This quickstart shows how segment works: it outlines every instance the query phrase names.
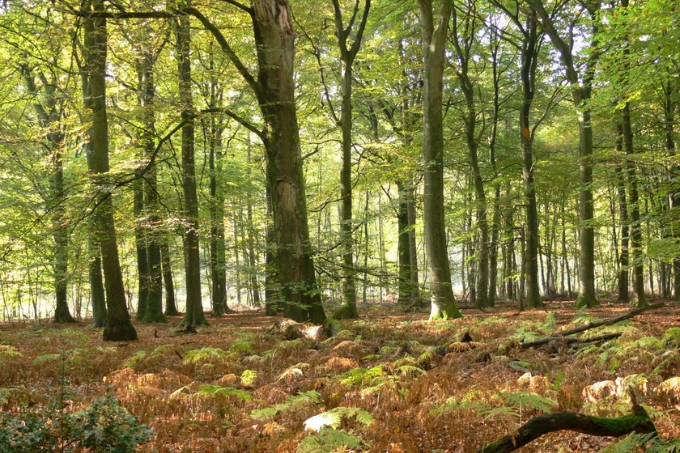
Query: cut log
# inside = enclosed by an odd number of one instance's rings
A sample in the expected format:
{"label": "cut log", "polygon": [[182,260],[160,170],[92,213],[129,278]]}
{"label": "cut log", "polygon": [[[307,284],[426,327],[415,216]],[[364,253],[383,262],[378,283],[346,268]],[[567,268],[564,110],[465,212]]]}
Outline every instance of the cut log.
{"label": "cut log", "polygon": [[655,426],[642,406],[635,405],[630,414],[617,418],[610,418],[591,416],[570,412],[557,412],[535,417],[530,420],[513,433],[502,438],[482,448],[478,453],[509,453],[523,446],[547,433],[564,430],[574,431],[595,436],[618,437],[634,432],[639,433],[651,433],[656,432]]}

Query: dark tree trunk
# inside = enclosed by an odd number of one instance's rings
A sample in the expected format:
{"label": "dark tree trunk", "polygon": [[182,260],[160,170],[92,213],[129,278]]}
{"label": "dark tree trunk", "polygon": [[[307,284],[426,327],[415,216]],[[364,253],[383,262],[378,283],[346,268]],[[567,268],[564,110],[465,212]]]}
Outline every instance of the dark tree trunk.
{"label": "dark tree trunk", "polygon": [[155,87],[154,66],[159,52],[149,52],[143,51],[141,57],[138,68],[139,86],[139,103],[143,113],[145,126],[142,138],[144,149],[143,159],[149,166],[141,181],[142,187],[140,196],[142,203],[143,225],[141,233],[145,246],[146,271],[144,286],[146,294],[145,312],[141,320],[146,323],[161,322],[168,322],[163,312],[162,295],[163,288],[161,258],[161,239],[158,195],[157,172],[155,162],[153,162],[156,145],[153,133],[155,129]]}
{"label": "dark tree trunk", "polygon": [[399,197],[397,210],[398,232],[398,304],[403,305],[408,305],[412,302],[411,281],[411,253],[409,237],[408,206],[407,194],[403,183],[397,182],[398,191]]}
{"label": "dark tree trunk", "polygon": [[[621,241],[620,254],[618,258],[618,263],[619,267],[618,274],[618,300],[626,302],[629,301],[629,228],[628,207],[626,189],[627,185],[625,179],[621,166],[617,166],[615,170],[616,174],[617,194],[619,209],[619,217],[621,228]],[[623,127],[621,123],[617,121],[617,135],[615,147],[617,151],[623,152]]]}
{"label": "dark tree trunk", "polygon": [[139,177],[133,184],[134,198],[134,214],[136,221],[134,231],[137,262],[138,284],[138,301],[136,318],[139,322],[145,317],[147,306],[148,292],[149,272],[147,258],[147,248],[144,231],[142,224],[143,220],[142,218],[144,210],[144,194],[143,179]]}
{"label": "dark tree trunk", "polygon": [[538,213],[534,180],[533,141],[533,132],[530,127],[531,107],[534,98],[535,82],[535,77],[538,59],[538,51],[540,47],[540,39],[537,32],[537,25],[534,19],[535,11],[531,11],[531,17],[525,23],[525,31],[522,43],[521,60],[522,105],[520,109],[520,140],[522,151],[524,194],[526,209],[526,227],[525,236],[526,246],[525,250],[526,274],[526,302],[529,307],[540,307],[544,305],[541,299],[539,287],[539,246]]}
{"label": "dark tree trunk", "polygon": [[176,33],[177,41],[176,45],[178,66],[179,84],[179,94],[182,112],[182,119],[186,122],[182,128],[182,172],[185,218],[185,251],[186,293],[186,312],[182,324],[188,327],[193,327],[207,324],[203,310],[201,291],[200,259],[199,242],[199,219],[195,163],[194,136],[195,132],[194,119],[195,114],[191,89],[191,64],[190,55],[191,37],[189,16],[181,15],[177,21]]}
{"label": "dark tree trunk", "polygon": [[165,309],[164,314],[167,316],[176,316],[180,314],[177,308],[176,303],[175,292],[172,269],[169,246],[168,247],[167,239],[159,236],[161,255],[161,262],[163,279],[166,298]]}
{"label": "dark tree trunk", "polygon": [[[109,171],[108,144],[108,128],[106,106],[106,67],[107,45],[107,26],[105,18],[87,17],[85,21],[85,47],[87,54],[86,59],[89,71],[86,106],[92,110],[92,134],[90,138],[92,146],[92,158],[88,160],[95,184],[99,189],[97,196],[99,203],[94,215],[98,225],[105,282],[106,298],[108,306],[108,316],[103,335],[104,341],[116,341],[137,340],[137,334],[131,323],[126,303],[122,274],[119,260],[111,194],[105,190],[110,186],[107,176]],[[102,0],[93,0],[91,4],[93,10],[97,12],[105,11]]]}

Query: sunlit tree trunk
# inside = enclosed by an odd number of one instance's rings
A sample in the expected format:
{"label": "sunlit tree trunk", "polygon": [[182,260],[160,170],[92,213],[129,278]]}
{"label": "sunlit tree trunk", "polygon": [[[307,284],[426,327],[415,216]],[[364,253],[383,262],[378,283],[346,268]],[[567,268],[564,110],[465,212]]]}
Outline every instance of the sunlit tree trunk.
{"label": "sunlit tree trunk", "polygon": [[446,237],[444,212],[443,125],[442,105],[444,60],[444,50],[447,34],[448,22],[451,16],[452,0],[442,0],[440,11],[435,17],[430,0],[419,0],[424,56],[424,103],[423,126],[424,188],[424,206],[425,236],[432,296],[430,320],[463,317],[457,307],[452,289]]}

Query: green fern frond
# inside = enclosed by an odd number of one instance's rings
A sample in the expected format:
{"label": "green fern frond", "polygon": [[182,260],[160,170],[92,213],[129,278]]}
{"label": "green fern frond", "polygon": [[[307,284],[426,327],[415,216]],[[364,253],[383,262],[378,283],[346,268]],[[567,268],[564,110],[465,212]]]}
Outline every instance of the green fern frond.
{"label": "green fern frond", "polygon": [[243,371],[241,377],[241,381],[242,385],[247,387],[252,386],[257,378],[257,371],[248,369]]}
{"label": "green fern frond", "polygon": [[141,351],[138,351],[131,357],[125,362],[125,366],[128,367],[132,368],[138,363],[145,358],[147,354],[144,350],[139,350]]}
{"label": "green fern frond", "polygon": [[186,352],[183,362],[186,365],[191,364],[195,364],[206,361],[215,360],[224,360],[227,356],[227,351],[217,348],[209,348],[204,348],[193,350]]}
{"label": "green fern frond", "polygon": [[424,370],[416,366],[410,365],[402,365],[395,369],[395,373],[403,377],[410,376],[423,375],[428,374]]}
{"label": "green fern frond", "polygon": [[326,428],[301,440],[297,448],[296,453],[328,453],[338,451],[343,451],[363,448],[366,444],[361,438],[353,435],[345,431]]}
{"label": "green fern frond", "polygon": [[207,384],[200,387],[196,393],[206,395],[215,395],[234,396],[242,400],[248,401],[252,399],[252,395],[248,392],[244,390],[238,389],[231,387],[222,387],[217,385]]}
{"label": "green fern frond", "polygon": [[50,361],[58,360],[62,357],[61,354],[44,354],[46,355],[41,355],[35,358],[32,362],[35,365]]}
{"label": "green fern frond", "polygon": [[549,412],[559,404],[554,399],[547,398],[532,392],[521,391],[519,392],[501,392],[500,395],[505,401],[512,405],[528,408],[535,410],[540,410],[544,412]]}
{"label": "green fern frond", "polygon": [[291,396],[283,403],[278,404],[273,407],[269,408],[258,409],[251,411],[250,416],[255,419],[260,420],[268,420],[274,417],[280,412],[286,412],[303,407],[309,404],[319,404],[321,401],[321,396],[317,391],[311,390],[306,392],[302,392],[297,395]]}

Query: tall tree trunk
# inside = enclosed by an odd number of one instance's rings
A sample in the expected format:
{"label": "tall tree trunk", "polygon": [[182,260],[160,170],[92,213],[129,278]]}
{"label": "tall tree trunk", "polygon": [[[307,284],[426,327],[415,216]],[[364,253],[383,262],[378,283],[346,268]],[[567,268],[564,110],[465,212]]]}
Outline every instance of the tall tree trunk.
{"label": "tall tree trunk", "polygon": [[423,40],[424,63],[424,103],[423,126],[424,188],[424,206],[425,236],[432,295],[430,320],[463,317],[457,307],[452,289],[446,237],[444,209],[443,126],[442,104],[444,59],[444,51],[447,34],[448,22],[451,16],[452,0],[442,0],[436,23],[430,0],[418,0]]}
{"label": "tall tree trunk", "polygon": [[[633,265],[633,285],[637,298],[637,307],[643,307],[648,305],[645,293],[644,282],[644,270],[642,252],[641,248],[642,244],[642,228],[640,216],[640,212],[636,164],[631,158],[635,154],[633,142],[633,135],[630,114],[630,106],[627,101],[622,110],[623,147],[628,157],[628,161],[626,165],[626,171],[628,186],[628,200],[630,208],[630,231]],[[624,0],[625,5],[626,7],[628,3]]]}
{"label": "tall tree trunk", "polygon": [[139,173],[133,185],[133,204],[134,214],[136,221],[134,230],[135,236],[135,243],[137,262],[138,286],[138,300],[136,318],[139,321],[143,320],[146,313],[148,294],[148,290],[149,274],[147,256],[147,246],[145,238],[143,226],[144,219],[142,218],[144,210],[144,188],[142,176]]}
{"label": "tall tree trunk", "polygon": [[[255,307],[260,306],[260,286],[258,278],[258,260],[256,257],[256,242],[257,232],[253,220],[253,211],[252,186],[249,182],[247,189],[247,209],[246,213],[247,217],[248,250],[250,283],[252,294],[252,302]],[[252,164],[251,153],[250,138],[248,138],[247,149],[247,165],[248,163],[247,175],[250,181],[252,172],[251,165]]]}
{"label": "tall tree trunk", "polygon": [[[620,301],[629,301],[629,228],[628,207],[626,190],[627,184],[621,166],[617,166],[615,170],[616,174],[617,195],[619,208],[619,217],[621,228],[621,243],[620,254],[618,258],[618,295],[617,299]],[[617,135],[615,147],[617,151],[623,152],[623,127],[621,123],[617,121]]]}
{"label": "tall tree trunk", "polygon": [[[222,141],[223,127],[213,115],[208,121],[209,127],[208,135],[209,139],[210,202],[210,264],[212,291],[212,316],[221,316],[228,311],[227,296],[226,261],[224,211],[225,198],[219,176],[223,173],[223,162]],[[213,80],[210,85],[210,109],[218,109],[218,102],[222,97],[218,92],[218,82]],[[213,58],[211,53],[209,65],[212,70],[214,65]]]}
{"label": "tall tree trunk", "polygon": [[193,98],[191,87],[191,62],[190,55],[191,37],[189,16],[181,15],[177,20],[176,34],[177,40],[177,54],[179,81],[179,94],[182,112],[182,119],[186,122],[182,128],[182,172],[185,218],[185,247],[186,299],[186,312],[182,324],[191,327],[207,324],[203,310],[201,291],[201,273],[200,266],[198,204],[195,165],[194,135],[195,135]]}
{"label": "tall tree trunk", "polygon": [[408,227],[408,236],[410,252],[411,292],[411,300],[419,307],[424,307],[426,303],[421,297],[420,290],[419,277],[418,256],[416,232],[416,224],[415,189],[414,184],[411,180],[406,187],[407,197]]}
{"label": "tall tree trunk", "polygon": [[398,304],[407,306],[411,303],[411,263],[409,237],[408,222],[408,204],[406,196],[406,191],[403,183],[397,181],[398,194],[399,194],[397,210],[398,236]]}
{"label": "tall tree trunk", "polygon": [[292,13],[288,0],[253,0],[251,8],[239,3],[237,7],[251,15],[258,59],[257,78],[252,75],[236,55],[218,28],[193,7],[184,9],[199,19],[214,36],[228,57],[256,95],[264,123],[264,130],[259,130],[253,125],[240,118],[243,125],[259,136],[265,147],[267,155],[267,179],[272,201],[274,224],[272,231],[277,246],[276,255],[277,267],[285,315],[297,321],[309,321],[322,324],[326,317],[317,288],[316,278],[309,235],[303,166],[295,104],[294,57],[294,44],[295,38]]}
{"label": "tall tree trunk", "polygon": [[[131,323],[126,303],[122,274],[119,260],[111,194],[105,190],[110,184],[107,177],[109,172],[108,143],[108,128],[106,106],[107,23],[105,18],[87,17],[85,21],[85,44],[89,73],[86,106],[92,110],[92,134],[90,138],[92,145],[92,158],[87,161],[92,163],[90,170],[93,174],[94,184],[100,188],[97,198],[99,202],[95,214],[101,241],[102,261],[104,271],[108,317],[103,334],[104,341],[116,341],[137,340],[137,334]],[[105,8],[102,0],[92,0],[90,4],[93,11],[102,12]]]}
{"label": "tall tree trunk", "polygon": [[534,96],[536,71],[538,59],[538,51],[540,47],[540,39],[537,32],[537,25],[534,18],[536,12],[532,10],[530,18],[526,20],[524,37],[522,42],[521,63],[522,105],[520,109],[520,140],[522,151],[524,194],[526,209],[525,251],[526,273],[526,303],[531,308],[544,306],[540,296],[539,281],[539,244],[538,213],[534,180],[533,141],[533,132],[530,127],[531,107]]}
{"label": "tall tree trunk", "polygon": [[64,181],[63,164],[64,128],[61,122],[62,113],[57,97],[57,87],[55,81],[48,81],[46,74],[40,74],[40,78],[43,82],[42,96],[37,91],[33,73],[27,65],[21,65],[20,69],[29,92],[35,97],[34,107],[41,127],[45,130],[46,146],[50,153],[50,191],[46,206],[51,215],[54,260],[53,272],[56,303],[54,318],[55,323],[69,323],[76,322],[69,310],[67,299],[68,275],[68,221],[66,217],[64,204],[66,200]]}
{"label": "tall tree trunk", "polygon": [[[572,89],[573,105],[577,111],[579,128],[579,202],[580,238],[579,249],[580,253],[579,280],[579,294],[577,302],[577,306],[593,307],[599,305],[595,291],[595,276],[594,229],[592,222],[594,217],[593,196],[593,164],[591,159],[593,152],[593,134],[590,103],[595,66],[599,57],[599,53],[595,49],[598,43],[594,40],[580,78],[574,59],[573,39],[565,40],[558,32],[552,18],[546,10],[542,0],[528,0],[529,4],[535,9],[545,31],[549,35],[554,46],[558,52],[566,73],[566,77]],[[592,35],[597,37],[597,15],[601,4],[597,0],[587,5],[591,20]]]}
{"label": "tall tree trunk", "polygon": [[[341,97],[342,96],[340,125],[342,132],[342,154],[341,187],[342,211],[341,232],[343,267],[343,304],[333,317],[339,319],[348,319],[357,318],[355,273],[353,259],[354,254],[352,198],[352,81],[353,63],[360,47],[363,33],[370,8],[371,0],[365,0],[365,5],[362,17],[357,30],[353,30],[355,15],[359,5],[359,0],[355,0],[355,9],[351,21],[346,29],[343,24],[343,19],[339,0],[332,0],[334,11],[334,18],[342,65]],[[353,34],[354,42],[348,47],[347,39]]]}
{"label": "tall tree trunk", "polygon": [[477,264],[475,300],[477,307],[489,307],[488,293],[489,279],[489,231],[487,217],[487,203],[483,180],[479,164],[478,147],[478,139],[476,130],[477,122],[477,115],[475,103],[475,88],[469,73],[469,64],[472,56],[471,49],[474,42],[477,21],[474,3],[467,2],[464,6],[467,10],[464,17],[458,18],[456,7],[452,9],[452,39],[457,56],[458,64],[456,73],[465,99],[466,108],[464,114],[465,135],[475,194],[475,208],[476,226],[478,231],[476,248]]}
{"label": "tall tree trunk", "polygon": [[145,286],[146,296],[145,313],[141,321],[148,323],[157,322],[168,322],[163,312],[162,294],[163,290],[161,252],[161,239],[159,209],[157,174],[155,159],[156,142],[154,138],[155,122],[155,86],[154,67],[159,52],[142,52],[138,68],[140,98],[139,102],[143,112],[145,128],[142,139],[144,148],[143,159],[149,166],[141,181],[143,185],[143,201],[144,226],[142,234],[146,247],[145,251],[146,259],[146,279]]}

